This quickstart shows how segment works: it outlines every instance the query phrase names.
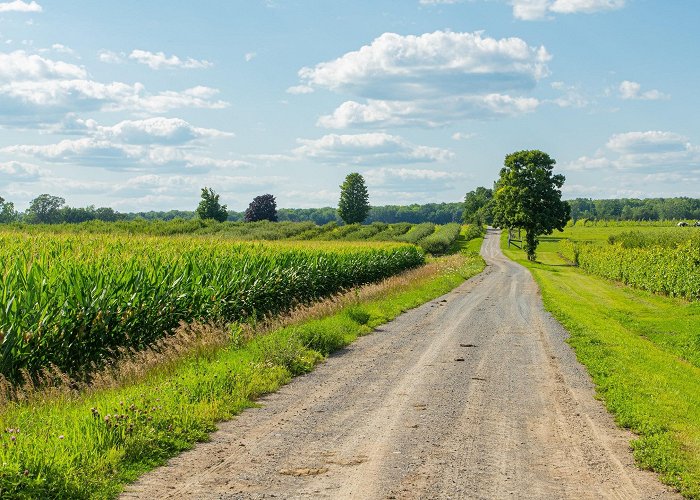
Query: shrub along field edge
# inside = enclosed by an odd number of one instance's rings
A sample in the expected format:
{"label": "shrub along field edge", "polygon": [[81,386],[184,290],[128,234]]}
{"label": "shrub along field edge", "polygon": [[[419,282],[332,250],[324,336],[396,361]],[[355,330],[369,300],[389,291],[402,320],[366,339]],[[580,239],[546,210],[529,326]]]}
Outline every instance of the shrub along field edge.
{"label": "shrub along field edge", "polygon": [[597,393],[620,426],[630,429],[638,435],[631,444],[636,462],[640,467],[658,472],[662,481],[676,488],[687,498],[700,498],[700,337],[696,329],[700,321],[700,304],[652,294],[586,274],[572,266],[567,266],[557,254],[559,244],[543,237],[538,253],[538,262],[528,262],[522,250],[507,248],[505,236],[500,242],[506,256],[528,268],[541,288],[544,305],[571,335],[568,342],[593,379]]}
{"label": "shrub along field edge", "polygon": [[[216,427],[216,422],[229,419],[251,405],[260,395],[274,391],[297,375],[308,372],[327,355],[405,311],[446,293],[483,269],[485,263],[476,253],[465,253],[432,260],[425,266],[386,280],[383,285],[369,285],[376,291],[362,299],[362,288],[358,293],[358,300],[325,317],[286,326],[243,342],[229,342],[224,348],[198,351],[177,361],[149,371],[137,382],[122,387],[92,391],[79,396],[64,395],[8,406],[0,411],[0,428],[6,429],[0,448],[0,497],[55,498],[111,498],[120,492],[124,485],[199,441],[204,441]],[[234,328],[232,338],[236,340],[239,330]]]}

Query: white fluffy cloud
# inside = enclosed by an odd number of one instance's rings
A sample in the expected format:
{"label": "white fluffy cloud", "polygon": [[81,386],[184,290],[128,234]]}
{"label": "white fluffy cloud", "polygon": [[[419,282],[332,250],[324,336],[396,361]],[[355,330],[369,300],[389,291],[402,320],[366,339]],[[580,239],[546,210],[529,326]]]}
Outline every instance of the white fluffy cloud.
{"label": "white fluffy cloud", "polygon": [[625,6],[625,0],[554,0],[551,4],[549,10],[556,13],[572,14],[575,13],[591,13],[608,10],[614,10],[622,8]]}
{"label": "white fluffy cloud", "polygon": [[700,169],[700,147],[692,144],[687,137],[673,132],[663,131],[635,131],[612,135],[605,145],[592,156],[583,156],[564,167],[571,171],[602,170],[623,170],[650,173],[688,172]]}
{"label": "white fluffy cloud", "polygon": [[4,162],[0,162],[0,179],[2,179],[4,183],[19,182],[25,182],[34,181],[47,171],[35,165],[16,161]]}
{"label": "white fluffy cloud", "polygon": [[42,7],[36,1],[32,1],[28,3],[24,1],[20,0],[16,0],[9,2],[4,2],[0,3],[0,13],[7,12],[16,12],[39,13],[43,11]]}
{"label": "white fluffy cloud", "polygon": [[219,90],[206,87],[196,87],[182,91],[166,91],[154,94],[147,92],[144,86],[138,83],[132,85],[120,82],[104,83],[83,79],[65,80],[15,81],[7,83],[0,83],[0,122],[9,123],[47,123],[60,120],[67,113],[101,110],[106,111],[126,110],[150,113],[163,113],[173,109],[188,108],[222,109],[228,106],[227,102],[215,98]]}
{"label": "white fluffy cloud", "polygon": [[126,163],[130,164],[136,161],[141,154],[139,148],[113,143],[109,141],[90,138],[83,138],[74,140],[64,140],[54,144],[42,145],[23,145],[9,146],[0,150],[4,153],[24,155],[47,161],[66,163],[95,164],[99,166],[111,167]]}
{"label": "white fluffy cloud", "polygon": [[299,139],[300,146],[293,151],[295,155],[326,163],[353,165],[371,165],[405,163],[426,163],[444,161],[453,157],[453,153],[449,150],[412,144],[401,137],[384,133],[368,133],[364,134],[348,135],[329,134],[315,140]]}
{"label": "white fluffy cloud", "polygon": [[356,126],[373,127],[400,126],[414,125],[432,127],[441,126],[461,119],[488,119],[497,117],[518,115],[534,111],[540,105],[536,98],[516,97],[500,94],[487,94],[485,95],[475,95],[457,96],[450,98],[431,100],[403,101],[368,100],[365,105],[354,101],[347,101],[342,104],[330,115],[321,116],[316,124],[322,127],[338,129]]}
{"label": "white fluffy cloud", "polygon": [[533,47],[517,37],[497,39],[485,36],[481,32],[463,33],[437,31],[416,36],[385,33],[357,51],[349,52],[334,60],[303,68],[299,71],[300,85],[288,88],[289,93],[308,93],[318,88],[355,95],[367,102],[345,101],[332,114],[319,117],[318,126],[330,128],[399,126],[403,125],[436,126],[464,119],[486,119],[495,117],[516,115],[532,111],[540,104],[536,98],[514,95],[530,90],[549,73],[547,62],[552,58],[543,46]]}
{"label": "white fluffy cloud", "polygon": [[98,52],[98,59],[102,62],[112,64],[118,64],[123,63],[126,56],[126,53],[119,53],[107,50],[102,50]]}
{"label": "white fluffy cloud", "polygon": [[621,82],[618,88],[621,98],[627,100],[658,100],[671,98],[668,95],[663,93],[658,90],[654,89],[642,92],[640,83],[626,80]]}
{"label": "white fluffy cloud", "polygon": [[179,68],[184,69],[198,69],[211,67],[213,64],[206,60],[199,60],[191,58],[182,59],[175,55],[167,56],[162,52],[155,53],[148,51],[136,49],[130,53],[129,58],[141,64],[147,65],[152,69],[157,70],[166,68],[167,69]]}
{"label": "white fluffy cloud", "polygon": [[367,182],[368,186],[383,189],[397,189],[410,192],[430,192],[443,191],[453,189],[456,183],[461,181],[465,178],[465,174],[452,172],[429,169],[417,169],[384,167],[365,171],[363,174]]}
{"label": "white fluffy cloud", "polygon": [[93,120],[84,120],[71,118],[63,123],[61,128],[53,131],[87,135],[78,139],[66,139],[54,144],[36,145],[18,145],[5,147],[0,152],[31,157],[48,162],[76,164],[118,170],[146,170],[150,169],[171,170],[180,168],[202,170],[239,168],[250,166],[246,161],[212,158],[206,154],[206,144],[198,144],[199,140],[233,136],[233,134],[213,129],[195,127],[182,119],[157,117],[141,120],[126,120],[111,126],[101,126]]}
{"label": "white fluffy cloud", "polygon": [[166,91],[155,94],[151,94],[145,93],[143,87],[138,84],[140,92],[132,98],[120,103],[115,103],[113,109],[128,109],[146,111],[152,113],[162,113],[173,109],[188,108],[221,109],[228,107],[228,103],[224,101],[215,99],[220,90],[204,86],[198,86],[180,91]]}
{"label": "white fluffy cloud", "polygon": [[40,81],[54,79],[75,79],[86,78],[87,74],[85,69],[76,65],[60,61],[56,61],[34,54],[29,54],[22,50],[19,50],[8,53],[0,53],[0,82],[5,83],[10,83],[25,80]]}
{"label": "white fluffy cloud", "polygon": [[663,131],[648,131],[644,132],[630,132],[612,135],[606,144],[606,148],[617,153],[630,155],[637,154],[662,154],[672,152],[691,151],[693,148],[687,137],[681,135],[676,133]]}
{"label": "white fluffy cloud", "polygon": [[198,86],[179,91],[148,92],[141,83],[130,84],[119,82],[103,83],[89,79],[87,71],[83,67],[19,50],[8,53],[0,53],[0,123],[49,123],[59,121],[65,115],[72,112],[125,110],[156,114],[179,108],[223,109],[229,104],[216,98],[219,91],[210,87]]}
{"label": "white fluffy cloud", "polygon": [[203,172],[215,169],[237,169],[251,166],[247,161],[213,158],[195,150],[157,144],[149,145],[124,143],[96,137],[85,137],[78,139],[67,139],[54,144],[42,145],[18,145],[1,148],[0,152],[15,155],[22,155],[53,163],[73,164],[115,170],[131,170],[142,171],[146,170],[179,171],[186,169]]}
{"label": "white fluffy cloud", "polygon": [[198,139],[204,139],[235,136],[235,134],[214,129],[195,127],[185,120],[178,118],[155,117],[139,120],[125,120],[111,126],[101,126],[94,120],[90,119],[84,120],[70,115],[57,126],[48,129],[52,132],[67,135],[87,135],[106,140],[112,140],[129,144],[153,144],[176,145],[185,144]]}
{"label": "white fluffy cloud", "polygon": [[142,120],[126,120],[109,127],[96,126],[94,130],[104,137],[118,140],[131,144],[183,144],[194,140],[203,138],[232,137],[234,134],[213,129],[196,127],[184,120],[177,118],[154,117]]}
{"label": "white fluffy cloud", "polygon": [[536,20],[545,18],[551,13],[559,14],[592,13],[619,9],[625,7],[625,0],[511,0],[511,4],[513,8],[513,15],[517,18],[523,20]]}
{"label": "white fluffy cloud", "polygon": [[405,99],[433,98],[457,94],[495,92],[506,90],[532,88],[538,80],[548,73],[546,62],[551,58],[544,47],[530,47],[522,39],[514,37],[499,40],[482,36],[481,32],[461,33],[438,31],[417,36],[412,35],[404,36],[393,33],[385,33],[357,51],[350,52],[334,60],[303,68],[298,72],[303,84],[312,87],[319,87],[369,98],[398,100]]}

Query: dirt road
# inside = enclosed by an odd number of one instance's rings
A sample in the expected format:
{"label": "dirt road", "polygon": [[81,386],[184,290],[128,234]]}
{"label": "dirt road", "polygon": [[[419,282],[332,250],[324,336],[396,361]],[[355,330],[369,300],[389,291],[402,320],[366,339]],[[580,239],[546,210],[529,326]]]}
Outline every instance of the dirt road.
{"label": "dirt road", "polygon": [[447,295],[407,313],[329,359],[313,373],[296,379],[277,393],[260,400],[262,407],[246,411],[233,421],[222,424],[210,443],[201,444],[127,488],[124,498],[433,498],[576,498],[675,498],[652,474],[635,469],[628,444],[631,435],[618,429],[599,401],[594,400],[591,382],[565,342],[566,332],[543,309],[536,285],[527,270],[502,256],[496,232],[489,232],[481,251],[489,265],[484,272]]}

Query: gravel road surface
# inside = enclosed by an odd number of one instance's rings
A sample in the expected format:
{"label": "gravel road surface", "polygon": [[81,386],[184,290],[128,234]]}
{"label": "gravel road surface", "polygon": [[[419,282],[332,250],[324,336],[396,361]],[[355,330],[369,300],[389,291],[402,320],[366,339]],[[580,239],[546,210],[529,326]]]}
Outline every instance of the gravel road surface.
{"label": "gravel road surface", "polygon": [[499,248],[499,233],[490,230],[481,251],[488,265],[485,271],[446,295],[406,313],[328,359],[312,373],[298,378],[276,393],[260,399],[261,405],[222,425],[210,440],[179,456],[127,488],[122,498],[200,498],[204,499],[265,498],[453,498],[630,499],[677,498],[650,473],[635,468],[629,446],[630,434],[617,428],[599,401],[595,401],[592,382],[565,342],[568,333],[543,310],[538,288],[527,270],[505,258]]}

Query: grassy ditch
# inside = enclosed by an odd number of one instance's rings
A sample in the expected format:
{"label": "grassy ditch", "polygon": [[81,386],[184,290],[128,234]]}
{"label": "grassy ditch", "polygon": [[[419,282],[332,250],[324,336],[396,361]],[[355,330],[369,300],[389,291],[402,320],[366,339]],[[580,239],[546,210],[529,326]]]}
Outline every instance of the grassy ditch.
{"label": "grassy ditch", "polygon": [[0,498],[111,498],[118,494],[124,485],[178,453],[207,438],[219,421],[229,419],[253,403],[258,396],[276,390],[296,375],[308,372],[327,355],[407,310],[443,294],[483,269],[483,259],[470,252],[436,259],[422,267],[297,311],[288,317],[256,325],[230,326],[226,329],[206,325],[183,327],[180,343],[161,344],[156,350],[114,367],[95,379],[94,385],[77,392],[69,387],[28,393],[22,401],[6,404],[0,410],[0,428],[5,429],[0,441]]}
{"label": "grassy ditch", "polygon": [[573,347],[580,362],[586,366],[596,386],[597,393],[620,426],[631,429],[638,435],[631,444],[638,466],[658,472],[662,481],[675,487],[687,498],[700,498],[700,330],[700,303],[660,296],[589,275],[566,263],[558,254],[557,238],[543,238],[538,251],[538,262],[528,262],[522,249],[507,249],[505,237],[502,246],[507,256],[530,269],[541,289],[545,307],[572,333],[568,343]]}

